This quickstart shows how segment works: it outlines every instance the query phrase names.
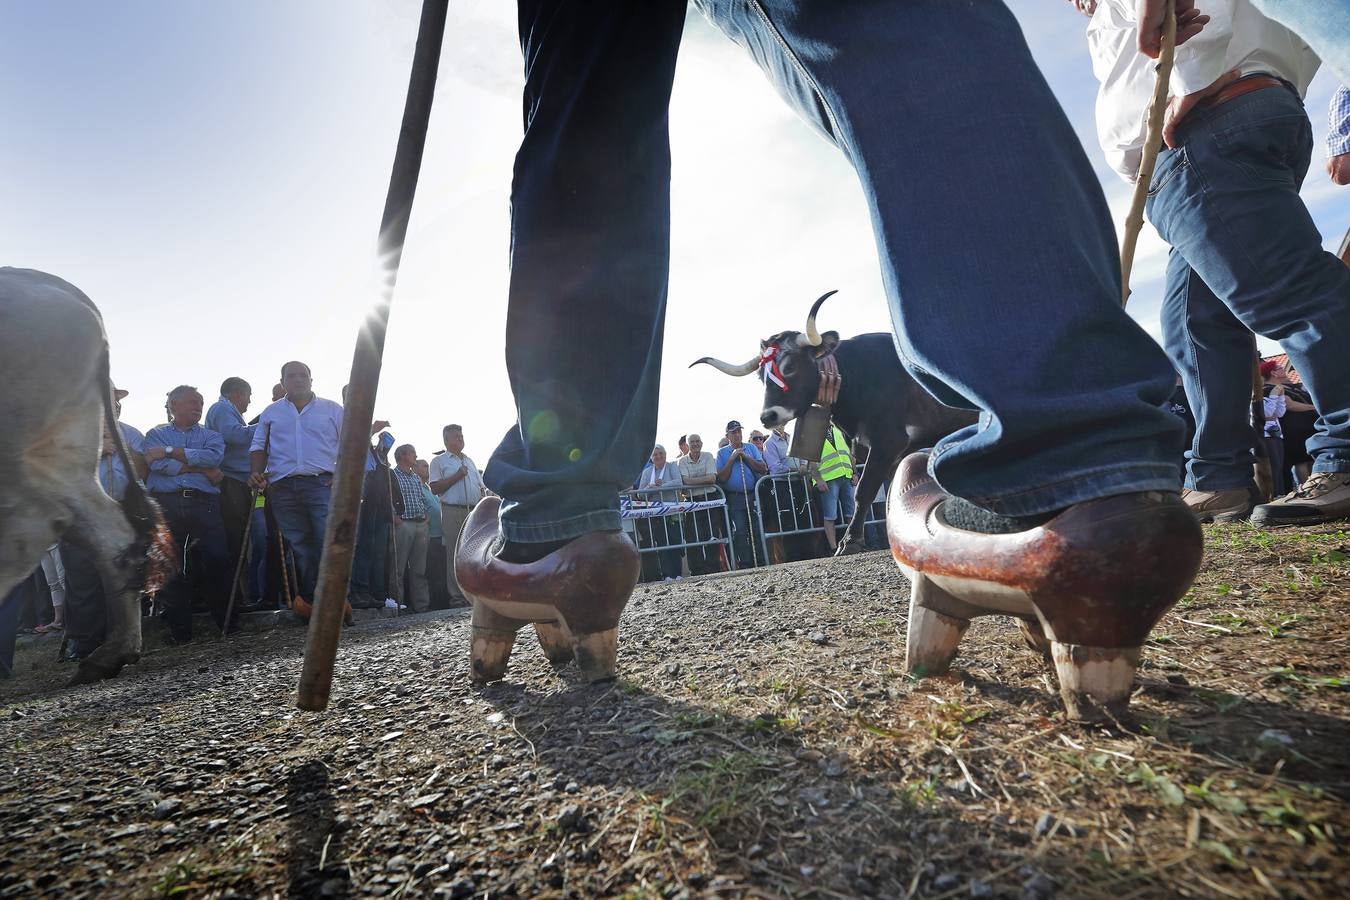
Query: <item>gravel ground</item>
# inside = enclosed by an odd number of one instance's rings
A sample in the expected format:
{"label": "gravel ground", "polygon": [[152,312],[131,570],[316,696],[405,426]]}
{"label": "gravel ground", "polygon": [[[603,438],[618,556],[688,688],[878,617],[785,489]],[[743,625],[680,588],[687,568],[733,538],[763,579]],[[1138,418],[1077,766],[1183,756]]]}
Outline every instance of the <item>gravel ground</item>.
{"label": "gravel ground", "polygon": [[118,680],[76,690],[59,687],[67,672],[34,647],[21,658],[24,674],[0,686],[0,828],[0,896],[804,896],[973,897],[1344,896],[1350,892],[1350,864],[1337,848],[1350,830],[1345,605],[1350,596],[1350,534],[1331,527],[1274,535],[1234,526],[1209,528],[1207,563],[1197,586],[1161,624],[1147,653],[1130,721],[1105,731],[1065,723],[1045,664],[1020,646],[1010,620],[981,619],[971,628],[951,676],[912,681],[901,672],[908,588],[885,553],[786,566],[745,575],[639,587],[622,624],[619,681],[585,687],[571,669],[554,670],[524,632],[505,682],[475,690],[465,678],[469,619],[463,610],[365,622],[345,634],[332,706],[321,715],[293,708],[304,633],[289,628],[152,651]]}

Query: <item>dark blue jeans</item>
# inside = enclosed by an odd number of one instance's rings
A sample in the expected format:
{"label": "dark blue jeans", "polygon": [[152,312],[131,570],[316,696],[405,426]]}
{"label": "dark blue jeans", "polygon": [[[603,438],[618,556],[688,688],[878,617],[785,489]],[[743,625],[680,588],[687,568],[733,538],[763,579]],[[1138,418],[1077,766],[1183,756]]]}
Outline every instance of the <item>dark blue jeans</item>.
{"label": "dark blue jeans", "polygon": [[732,529],[732,542],[735,558],[735,568],[740,569],[752,568],[758,565],[767,564],[763,549],[760,545],[760,537],[757,525],[757,505],[753,497],[746,493],[726,491],[727,510]]}
{"label": "dark blue jeans", "polygon": [[[182,641],[191,640],[194,597],[192,582],[200,585],[203,597],[218,625],[222,625],[232,576],[225,532],[216,495],[206,493],[184,498],[181,493],[165,493],[152,495],[160,506],[174,541],[178,570],[158,593],[164,605],[164,618],[174,638]],[[188,560],[185,548],[189,537],[194,542],[201,571],[194,573],[184,571]]]}
{"label": "dark blue jeans", "polygon": [[1198,426],[1187,459],[1187,487],[1213,491],[1244,487],[1252,482],[1252,447],[1257,438],[1250,424],[1253,332],[1278,341],[1305,384],[1320,415],[1307,445],[1316,472],[1350,471],[1350,271],[1322,247],[1319,233],[1298,193],[1310,161],[1313,143],[1309,119],[1293,90],[1271,86],[1189,114],[1180,131],[1181,147],[1160,154],[1147,206],[1148,217],[1171,247],[1162,315],[1164,343],[1182,377]]}
{"label": "dark blue jeans", "polygon": [[[1001,3],[917,0],[901,3],[700,0],[704,14],[754,57],[790,105],[844,153],[859,175],[871,213],[897,344],[908,370],[944,402],[982,411],[979,422],[939,442],[932,459],[933,474],[947,490],[1005,514],[1034,514],[1121,492],[1177,489],[1180,425],[1162,409],[1175,379],[1160,348],[1120,308],[1117,242],[1104,197],[1080,143],[1034,62],[1012,14]],[[617,492],[632,482],[654,442],[669,257],[670,162],[667,109],[686,3],[682,0],[600,4],[521,0],[518,13],[525,60],[525,135],[516,159],[512,195],[512,270],[506,339],[507,364],[519,416],[486,468],[487,485],[503,496],[502,531],[512,541],[548,541],[619,526]]]}
{"label": "dark blue jeans", "polygon": [[311,603],[315,602],[315,589],[327,520],[332,481],[332,475],[315,476],[293,476],[282,479],[269,486],[270,501],[273,505],[273,515],[282,533],[290,545],[296,568],[295,578],[299,585],[299,594]]}

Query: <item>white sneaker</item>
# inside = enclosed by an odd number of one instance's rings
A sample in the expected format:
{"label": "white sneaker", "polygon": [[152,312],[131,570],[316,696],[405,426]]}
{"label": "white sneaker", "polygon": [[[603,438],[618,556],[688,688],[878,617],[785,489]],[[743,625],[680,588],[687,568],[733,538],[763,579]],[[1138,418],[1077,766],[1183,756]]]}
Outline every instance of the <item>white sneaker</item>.
{"label": "white sneaker", "polygon": [[384,608],[389,609],[399,609],[400,607],[397,601],[392,598],[387,598],[384,605]]}

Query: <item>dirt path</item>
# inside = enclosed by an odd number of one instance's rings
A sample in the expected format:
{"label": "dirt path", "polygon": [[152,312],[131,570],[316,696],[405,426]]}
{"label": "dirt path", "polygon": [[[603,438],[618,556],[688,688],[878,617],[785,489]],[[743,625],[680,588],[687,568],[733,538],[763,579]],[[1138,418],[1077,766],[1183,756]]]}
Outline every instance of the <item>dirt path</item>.
{"label": "dirt path", "polygon": [[40,660],[35,671],[0,686],[0,828],[0,896],[334,896],[743,895],[975,897],[1347,896],[1350,868],[1341,844],[1350,833],[1350,731],[1345,612],[1350,599],[1350,534],[1330,528],[1274,536],[1244,527],[1212,528],[1202,580],[1160,627],[1146,655],[1132,723],[1114,734],[1065,724],[1045,665],[1019,645],[1009,620],[982,619],[970,630],[952,676],[912,682],[901,673],[908,587],[884,553],[638,591],[622,624],[620,681],[586,688],[570,670],[555,672],[523,634],[506,682],[475,691],[464,676],[469,621],[462,612],[366,623],[346,634],[331,711],[315,716],[292,708],[303,634],[290,629],[154,652],[117,681],[76,691],[57,687],[66,670]]}

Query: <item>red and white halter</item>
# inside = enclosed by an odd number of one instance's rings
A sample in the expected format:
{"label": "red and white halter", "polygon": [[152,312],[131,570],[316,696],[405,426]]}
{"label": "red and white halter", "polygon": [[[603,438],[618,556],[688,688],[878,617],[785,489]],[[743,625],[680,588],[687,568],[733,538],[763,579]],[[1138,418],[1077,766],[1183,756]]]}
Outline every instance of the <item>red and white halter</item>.
{"label": "red and white halter", "polygon": [[779,344],[771,344],[762,351],[759,366],[763,377],[775,384],[784,392],[788,392],[788,387],[779,368],[777,358],[779,354]]}

